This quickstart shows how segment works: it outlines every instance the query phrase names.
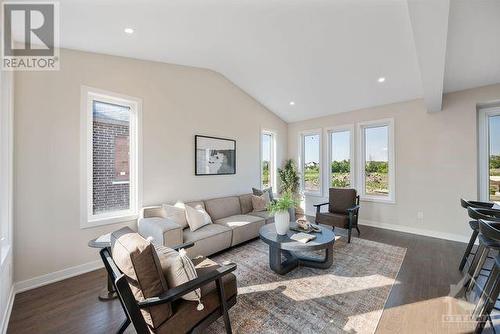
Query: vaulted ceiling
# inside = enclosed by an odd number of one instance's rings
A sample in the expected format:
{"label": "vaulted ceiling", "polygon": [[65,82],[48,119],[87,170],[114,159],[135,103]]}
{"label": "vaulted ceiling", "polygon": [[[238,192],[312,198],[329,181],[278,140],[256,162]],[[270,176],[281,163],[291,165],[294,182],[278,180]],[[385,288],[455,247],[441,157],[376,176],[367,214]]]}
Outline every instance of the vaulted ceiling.
{"label": "vaulted ceiling", "polygon": [[[429,111],[440,111],[443,93],[500,82],[500,1],[494,0],[180,0],[156,0],[140,1],[118,0],[61,0],[61,46],[67,48],[207,68],[221,73],[287,122],[297,121],[351,110],[418,98],[424,98]],[[126,27],[134,28],[134,34],[123,33]],[[385,82],[377,82],[383,77]]]}

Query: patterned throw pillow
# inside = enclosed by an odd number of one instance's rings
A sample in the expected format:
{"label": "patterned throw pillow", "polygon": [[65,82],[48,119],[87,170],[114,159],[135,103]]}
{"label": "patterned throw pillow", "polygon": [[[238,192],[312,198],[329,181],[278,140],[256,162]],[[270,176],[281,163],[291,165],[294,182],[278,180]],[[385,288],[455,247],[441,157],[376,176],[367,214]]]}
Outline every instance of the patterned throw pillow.
{"label": "patterned throw pillow", "polygon": [[267,209],[268,204],[270,203],[269,194],[268,192],[264,192],[261,196],[252,195],[252,201],[253,211],[256,212],[262,211],[266,211]]}
{"label": "patterned throw pillow", "polygon": [[[158,255],[161,267],[169,289],[174,288],[180,285],[195,279],[198,277],[194,264],[187,255],[184,249],[182,249],[178,252],[170,248],[163,246],[155,245],[155,249]],[[201,289],[197,289],[181,297],[189,301],[197,301],[198,303],[197,309],[202,311],[203,305],[201,302]]]}
{"label": "patterned throw pillow", "polygon": [[270,187],[262,190],[254,188],[252,188],[253,195],[257,196],[261,196],[265,193],[267,192],[269,194],[269,198],[271,202],[274,202],[273,191],[272,187]]}

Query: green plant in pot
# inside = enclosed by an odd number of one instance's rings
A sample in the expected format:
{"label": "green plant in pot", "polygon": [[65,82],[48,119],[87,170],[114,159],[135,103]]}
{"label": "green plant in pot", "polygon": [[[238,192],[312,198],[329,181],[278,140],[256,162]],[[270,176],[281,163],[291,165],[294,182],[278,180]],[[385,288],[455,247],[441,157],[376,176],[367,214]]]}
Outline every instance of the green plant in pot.
{"label": "green plant in pot", "polygon": [[289,212],[291,220],[295,220],[295,210],[297,206],[298,208],[300,197],[299,191],[300,187],[300,178],[297,166],[293,159],[288,159],[282,169],[278,167],[278,174],[280,182],[280,194],[289,193],[295,201],[295,206],[289,209]]}
{"label": "green plant in pot", "polygon": [[289,229],[290,222],[290,218],[289,209],[295,207],[296,201],[291,193],[287,192],[282,194],[282,197],[273,202],[269,203],[267,208],[272,215],[273,213],[276,229],[278,234],[282,235],[286,235]]}

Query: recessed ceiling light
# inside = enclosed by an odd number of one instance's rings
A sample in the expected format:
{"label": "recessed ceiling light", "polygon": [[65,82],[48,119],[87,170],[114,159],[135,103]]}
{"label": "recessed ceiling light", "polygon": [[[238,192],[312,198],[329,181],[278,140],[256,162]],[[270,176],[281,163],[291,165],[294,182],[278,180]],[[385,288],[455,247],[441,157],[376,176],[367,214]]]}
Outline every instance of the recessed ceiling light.
{"label": "recessed ceiling light", "polygon": [[294,106],[295,104],[295,102],[294,101],[290,101],[289,104],[290,106]]}
{"label": "recessed ceiling light", "polygon": [[386,78],[384,77],[380,77],[380,79],[379,77],[377,81],[380,83],[381,83],[385,82]]}
{"label": "recessed ceiling light", "polygon": [[128,34],[132,34],[134,33],[134,29],[130,28],[126,28],[125,27],[124,32]]}

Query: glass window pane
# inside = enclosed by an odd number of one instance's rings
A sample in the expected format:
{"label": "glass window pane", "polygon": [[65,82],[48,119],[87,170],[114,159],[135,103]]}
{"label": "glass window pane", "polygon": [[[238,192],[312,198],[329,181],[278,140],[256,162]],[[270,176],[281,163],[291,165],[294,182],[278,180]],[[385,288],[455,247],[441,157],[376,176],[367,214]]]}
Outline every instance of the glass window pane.
{"label": "glass window pane", "polygon": [[303,141],[304,139],[304,164],[303,168],[304,172],[304,190],[307,192],[320,192],[320,148],[319,146],[320,136],[318,133],[313,135],[305,135]]}
{"label": "glass window pane", "polygon": [[389,174],[388,151],[388,126],[382,126],[378,127],[364,128],[365,142],[365,191],[366,195],[389,196]]}
{"label": "glass window pane", "polygon": [[331,175],[330,186],[335,187],[346,188],[351,187],[350,170],[351,172],[350,159],[350,131],[341,131],[339,132],[333,132],[330,134],[331,150]]}
{"label": "glass window pane", "polygon": [[93,101],[93,204],[93,214],[98,214],[115,211],[130,209],[130,198],[129,173],[130,169],[129,154],[129,141],[130,109],[129,107],[106,103],[98,101]]}
{"label": "glass window pane", "polygon": [[495,116],[490,116],[489,119],[489,200],[499,202],[500,200],[500,114]]}
{"label": "glass window pane", "polygon": [[272,182],[271,180],[272,176],[272,168],[271,164],[272,158],[272,134],[262,134],[262,171],[261,169],[262,176],[262,187],[267,188],[271,186]]}

